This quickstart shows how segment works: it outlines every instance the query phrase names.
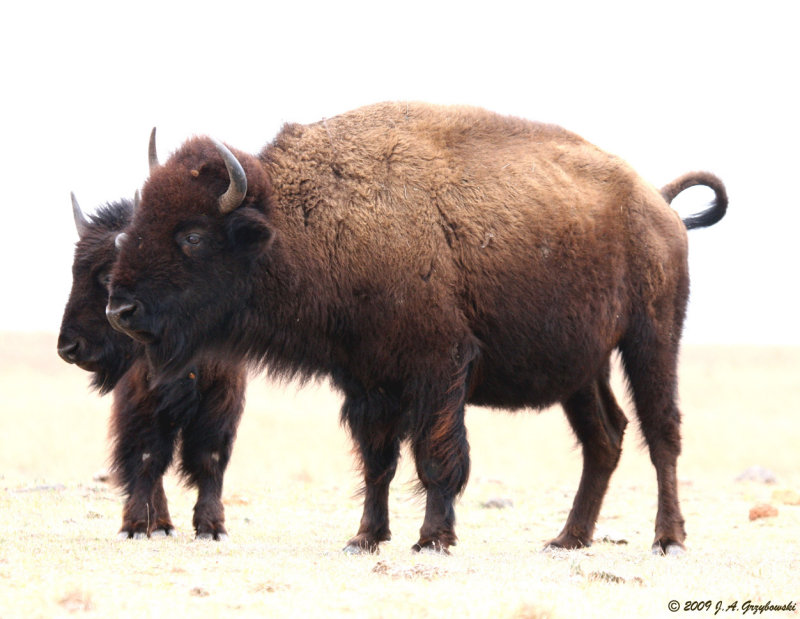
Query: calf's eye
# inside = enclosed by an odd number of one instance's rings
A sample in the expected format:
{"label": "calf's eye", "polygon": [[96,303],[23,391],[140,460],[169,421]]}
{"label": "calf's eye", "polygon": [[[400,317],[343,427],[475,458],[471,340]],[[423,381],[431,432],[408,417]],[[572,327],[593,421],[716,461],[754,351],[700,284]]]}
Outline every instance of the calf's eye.
{"label": "calf's eye", "polygon": [[196,233],[189,233],[185,238],[185,242],[190,245],[195,246],[199,245],[201,243],[202,239],[200,235]]}
{"label": "calf's eye", "polygon": [[104,271],[99,273],[97,277],[98,282],[102,288],[108,289],[111,281],[111,273],[109,269],[108,271]]}

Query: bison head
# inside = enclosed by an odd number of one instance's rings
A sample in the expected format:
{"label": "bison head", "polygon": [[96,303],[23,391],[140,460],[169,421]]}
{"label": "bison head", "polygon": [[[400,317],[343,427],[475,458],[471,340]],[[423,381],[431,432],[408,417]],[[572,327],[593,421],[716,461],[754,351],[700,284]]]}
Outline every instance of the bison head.
{"label": "bison head", "polygon": [[107,301],[111,269],[116,259],[115,238],[130,221],[133,204],[126,200],[113,203],[100,208],[89,220],[85,217],[73,194],[72,198],[73,214],[79,237],[76,247],[72,270],[73,274],[72,288],[64,313],[58,340],[58,354],[63,359],[93,373],[93,384],[102,394],[110,391],[130,366],[138,345],[128,337],[112,329],[106,319],[104,311]]}
{"label": "bison head", "polygon": [[222,144],[207,138],[195,138],[186,143],[162,166],[151,158],[151,174],[135,207],[132,225],[118,238],[119,258],[114,270],[106,314],[112,326],[145,345],[149,360],[162,378],[174,378],[202,351],[221,352],[222,346],[233,334],[236,321],[241,320],[252,293],[254,279],[250,272],[254,263],[268,246],[273,234],[268,221],[269,212],[268,181],[260,162],[254,157],[244,154],[235,155]]}

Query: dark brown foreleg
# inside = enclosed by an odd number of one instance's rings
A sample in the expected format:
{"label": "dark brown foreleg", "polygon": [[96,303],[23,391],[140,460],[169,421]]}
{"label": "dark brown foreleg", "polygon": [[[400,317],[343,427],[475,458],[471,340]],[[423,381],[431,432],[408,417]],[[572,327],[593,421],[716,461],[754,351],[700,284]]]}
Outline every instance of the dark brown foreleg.
{"label": "dark brown foreleg", "polygon": [[163,475],[170,462],[172,453],[172,446],[170,443],[168,453],[163,450],[150,452],[144,451],[139,455],[140,461],[136,463],[135,456],[126,462],[127,472],[118,471],[119,477],[126,476],[131,480],[125,485],[128,496],[123,509],[122,524],[118,535],[122,539],[131,538],[140,539],[152,536],[174,535],[174,530],[167,507],[167,502],[163,487]]}
{"label": "dark brown foreleg", "polygon": [[401,412],[398,397],[391,388],[383,388],[367,393],[352,383],[341,412],[343,422],[348,426],[361,462],[364,478],[364,503],[362,516],[357,534],[348,541],[343,551],[350,554],[367,553],[379,553],[379,543],[391,539],[388,505],[389,487],[396,471],[402,437],[400,432]]}
{"label": "dark brown foreleg", "polygon": [[579,488],[565,526],[557,537],[549,542],[547,546],[573,549],[591,545],[595,525],[611,476],[617,465],[621,454],[622,441],[627,419],[615,400],[608,381],[607,369],[601,376],[586,387],[573,394],[563,405],[568,419],[582,446],[583,456],[583,468]]}
{"label": "dark brown foreleg", "polygon": [[243,409],[246,384],[246,374],[237,368],[230,370],[200,366],[198,370],[199,376],[197,389],[200,400],[196,411],[183,429],[181,445],[181,474],[198,489],[198,497],[194,508],[193,525],[198,539],[223,541],[228,539],[222,496],[224,475],[230,459]]}
{"label": "dark brown foreleg", "polygon": [[163,487],[163,475],[171,461],[177,429],[159,423],[157,411],[160,399],[149,387],[146,375],[146,368],[136,366],[120,380],[114,391],[114,401],[111,418],[112,468],[116,484],[121,487],[127,498],[123,510],[122,524],[119,534],[120,538],[144,538],[153,535],[173,535],[174,530],[167,507],[167,501]]}
{"label": "dark brown foreleg", "polygon": [[151,537],[159,537],[168,536],[172,537],[176,535],[175,530],[172,524],[169,512],[167,499],[163,485],[163,475],[156,483],[154,487],[151,502],[155,507],[156,517],[156,526],[151,532]]}
{"label": "dark brown foreleg", "polygon": [[456,369],[447,380],[437,384],[429,381],[437,372],[430,373],[417,391],[422,397],[418,400],[415,427],[411,437],[416,466],[420,482],[426,493],[426,511],[418,542],[411,548],[416,551],[426,549],[448,554],[448,548],[456,544],[454,500],[463,491],[468,479],[470,466],[469,447],[464,419],[464,410],[468,387],[468,379],[472,360],[477,353],[474,347],[464,346],[456,349],[455,359]]}

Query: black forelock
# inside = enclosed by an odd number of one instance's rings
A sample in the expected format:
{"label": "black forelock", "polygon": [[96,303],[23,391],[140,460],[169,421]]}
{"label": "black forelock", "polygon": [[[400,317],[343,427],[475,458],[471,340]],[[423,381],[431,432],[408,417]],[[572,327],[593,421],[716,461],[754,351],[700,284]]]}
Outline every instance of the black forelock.
{"label": "black forelock", "polygon": [[126,199],[121,199],[100,206],[93,214],[89,215],[90,226],[107,230],[112,232],[121,231],[130,224],[133,216],[133,201]]}

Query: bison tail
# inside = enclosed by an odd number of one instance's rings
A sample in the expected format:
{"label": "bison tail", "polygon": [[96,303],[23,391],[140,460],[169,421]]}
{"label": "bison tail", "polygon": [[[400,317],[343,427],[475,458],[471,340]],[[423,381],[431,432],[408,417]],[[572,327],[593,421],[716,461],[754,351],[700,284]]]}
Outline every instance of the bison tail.
{"label": "bison tail", "polygon": [[728,199],[724,183],[716,176],[708,172],[691,172],[685,174],[663,187],[659,192],[668,204],[679,194],[686,189],[698,185],[707,186],[715,192],[715,199],[708,209],[682,219],[687,229],[708,227],[720,221],[726,213],[728,203]]}

